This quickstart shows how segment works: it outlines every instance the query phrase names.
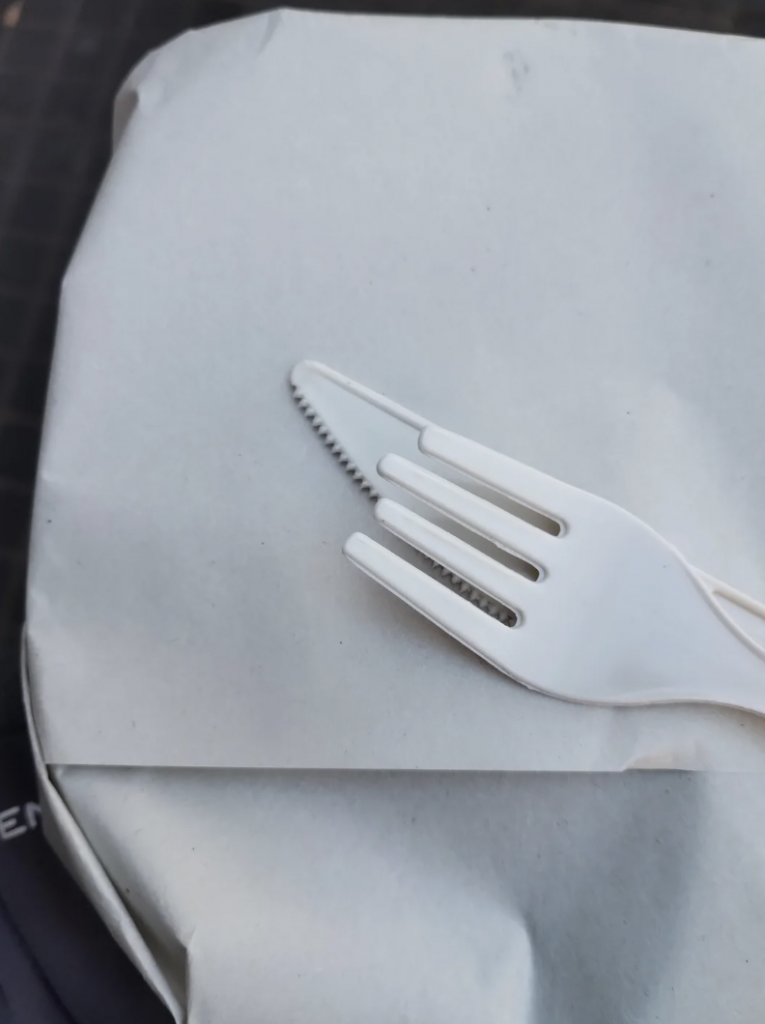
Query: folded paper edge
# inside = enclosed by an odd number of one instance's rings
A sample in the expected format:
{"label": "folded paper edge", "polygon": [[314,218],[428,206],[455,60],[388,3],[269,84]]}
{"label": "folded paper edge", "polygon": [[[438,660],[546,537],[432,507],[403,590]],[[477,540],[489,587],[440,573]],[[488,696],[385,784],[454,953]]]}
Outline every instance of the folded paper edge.
{"label": "folded paper edge", "polygon": [[134,964],[150,987],[167,1007],[177,1024],[181,1024],[185,1018],[185,1012],[172,991],[155,958],[104,869],[51,778],[42,751],[33,715],[27,664],[26,632],[21,642],[21,670],[23,701],[40,796],[40,801],[44,809],[43,826],[47,838],[98,912],[112,936]]}

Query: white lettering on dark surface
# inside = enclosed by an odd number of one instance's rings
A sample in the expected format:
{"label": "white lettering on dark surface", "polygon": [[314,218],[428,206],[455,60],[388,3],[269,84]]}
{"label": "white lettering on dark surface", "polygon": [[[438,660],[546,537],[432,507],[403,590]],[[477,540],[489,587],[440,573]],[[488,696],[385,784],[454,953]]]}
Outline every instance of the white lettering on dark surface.
{"label": "white lettering on dark surface", "polygon": [[41,808],[37,803],[28,802],[21,806],[13,806],[0,811],[0,841],[9,841],[37,828],[41,814]]}
{"label": "white lettering on dark surface", "polygon": [[27,802],[24,806],[24,815],[27,826],[30,830],[34,829],[38,826],[41,816],[41,808],[37,803],[31,802]]}

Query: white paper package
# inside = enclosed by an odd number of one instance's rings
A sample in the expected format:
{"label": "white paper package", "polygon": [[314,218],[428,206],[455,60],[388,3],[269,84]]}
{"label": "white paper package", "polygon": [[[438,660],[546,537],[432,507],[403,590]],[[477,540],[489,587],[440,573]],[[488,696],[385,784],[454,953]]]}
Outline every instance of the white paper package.
{"label": "white paper package", "polygon": [[99,908],[180,1020],[363,1021],[676,1022],[761,1021],[765,1000],[761,774],[765,761],[765,722],[752,715],[715,707],[594,708],[552,700],[511,683],[351,567],[340,551],[355,529],[380,537],[368,500],[330,457],[293,403],[286,376],[300,358],[318,358],[440,423],[628,508],[668,538],[697,566],[761,599],[765,596],[763,342],[765,71],[762,42],[625,26],[557,22],[425,20],[275,12],[181,37],[138,65],[116,101],[116,153],[64,283],[36,498],[27,606],[27,689],[41,775],[61,847]]}

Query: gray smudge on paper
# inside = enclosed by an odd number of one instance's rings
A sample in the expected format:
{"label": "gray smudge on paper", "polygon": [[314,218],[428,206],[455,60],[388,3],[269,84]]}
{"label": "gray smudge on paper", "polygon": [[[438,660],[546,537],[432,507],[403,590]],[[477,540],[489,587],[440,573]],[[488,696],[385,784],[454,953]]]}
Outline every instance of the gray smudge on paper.
{"label": "gray smudge on paper", "polygon": [[530,72],[529,66],[522,53],[513,51],[509,51],[504,54],[502,59],[505,72],[511,85],[512,91],[515,95],[519,95],[523,90],[525,81]]}

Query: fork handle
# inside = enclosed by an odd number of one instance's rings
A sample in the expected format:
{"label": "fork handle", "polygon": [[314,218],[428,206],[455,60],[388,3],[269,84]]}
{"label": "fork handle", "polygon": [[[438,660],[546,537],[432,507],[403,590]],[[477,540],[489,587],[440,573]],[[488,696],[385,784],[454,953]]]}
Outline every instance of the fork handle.
{"label": "fork handle", "polygon": [[746,611],[765,621],[765,605],[758,602],[745,593],[734,588],[699,569],[694,568],[693,572],[704,588],[713,597],[718,595],[730,601]]}

